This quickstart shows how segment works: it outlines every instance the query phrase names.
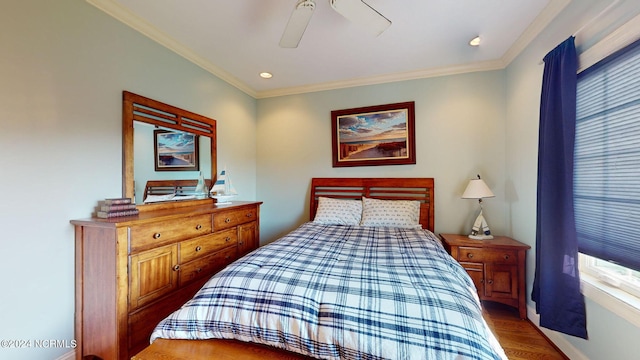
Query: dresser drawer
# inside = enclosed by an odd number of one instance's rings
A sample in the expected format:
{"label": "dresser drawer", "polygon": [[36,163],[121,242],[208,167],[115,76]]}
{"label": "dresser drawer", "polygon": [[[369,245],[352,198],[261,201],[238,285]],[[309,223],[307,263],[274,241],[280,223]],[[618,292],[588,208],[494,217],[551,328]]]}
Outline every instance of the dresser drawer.
{"label": "dresser drawer", "polygon": [[200,215],[179,219],[143,224],[131,227],[130,232],[130,251],[133,252],[167,243],[190,238],[211,233],[212,232],[211,215],[207,214],[205,215]]}
{"label": "dresser drawer", "polygon": [[237,247],[231,247],[205,257],[200,258],[180,266],[180,286],[184,286],[189,283],[205,276],[210,276],[235,260],[237,256]]}
{"label": "dresser drawer", "polygon": [[237,242],[237,233],[236,229],[230,229],[184,241],[180,243],[180,263],[185,263],[210,254],[223,248],[233,245],[235,246]]}
{"label": "dresser drawer", "polygon": [[213,227],[215,231],[236,226],[236,225],[252,221],[257,218],[257,207],[248,208],[226,211],[213,214]]}
{"label": "dresser drawer", "polygon": [[486,262],[506,264],[517,264],[517,256],[516,251],[511,250],[486,248],[464,247],[459,247],[458,257],[457,261],[472,262]]}

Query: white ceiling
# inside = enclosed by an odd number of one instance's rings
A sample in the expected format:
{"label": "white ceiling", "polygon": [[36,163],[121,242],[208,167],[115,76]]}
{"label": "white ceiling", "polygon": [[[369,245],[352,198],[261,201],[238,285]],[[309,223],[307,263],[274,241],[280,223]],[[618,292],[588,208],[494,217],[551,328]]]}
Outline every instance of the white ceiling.
{"label": "white ceiling", "polygon": [[[392,25],[378,37],[374,37],[334,11],[327,0],[316,0],[315,11],[298,47],[294,49],[281,48],[277,43],[298,0],[86,0],[92,4],[242,90],[257,98],[466,72],[504,68],[571,0],[364,0],[391,21]],[[467,42],[477,35],[481,36],[482,44],[478,47],[470,47]],[[265,80],[258,76],[263,71],[273,72],[273,79]]]}

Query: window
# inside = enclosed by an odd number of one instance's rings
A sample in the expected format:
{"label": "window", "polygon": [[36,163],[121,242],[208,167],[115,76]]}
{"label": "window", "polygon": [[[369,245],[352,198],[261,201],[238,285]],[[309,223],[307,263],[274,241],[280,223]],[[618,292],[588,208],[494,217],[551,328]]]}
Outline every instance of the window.
{"label": "window", "polygon": [[640,40],[630,45],[597,63],[578,75],[576,136],[574,174],[574,201],[579,251],[587,256],[581,256],[581,269],[609,285],[640,297]]}
{"label": "window", "polygon": [[640,298],[640,271],[636,271],[620,265],[583,254],[580,254],[580,263],[583,271],[609,286],[617,288],[637,297]]}

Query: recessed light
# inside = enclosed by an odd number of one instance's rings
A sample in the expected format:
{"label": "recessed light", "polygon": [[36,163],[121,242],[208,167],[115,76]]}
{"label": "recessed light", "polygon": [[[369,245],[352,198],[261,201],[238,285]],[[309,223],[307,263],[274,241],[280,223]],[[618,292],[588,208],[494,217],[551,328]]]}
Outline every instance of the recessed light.
{"label": "recessed light", "polygon": [[265,79],[269,79],[272,78],[273,75],[271,73],[267,72],[262,72],[258,75],[261,75],[259,76]]}
{"label": "recessed light", "polygon": [[479,46],[481,41],[481,40],[480,36],[477,36],[475,37],[469,41],[469,45],[472,46]]}

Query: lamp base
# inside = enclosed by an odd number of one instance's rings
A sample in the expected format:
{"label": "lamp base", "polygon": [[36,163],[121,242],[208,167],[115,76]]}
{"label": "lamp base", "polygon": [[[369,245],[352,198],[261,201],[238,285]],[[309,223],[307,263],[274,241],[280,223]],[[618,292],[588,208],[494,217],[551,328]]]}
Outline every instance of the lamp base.
{"label": "lamp base", "polygon": [[471,239],[478,240],[489,240],[495,238],[491,235],[487,235],[481,234],[483,235],[477,234],[479,235],[473,235],[471,234],[467,236]]}
{"label": "lamp base", "polygon": [[[480,212],[476,219],[472,228],[471,234],[468,236],[470,239],[481,240],[486,240],[493,239],[488,225],[483,215],[482,208],[481,208]],[[482,227],[482,232],[480,231],[480,227]]]}

